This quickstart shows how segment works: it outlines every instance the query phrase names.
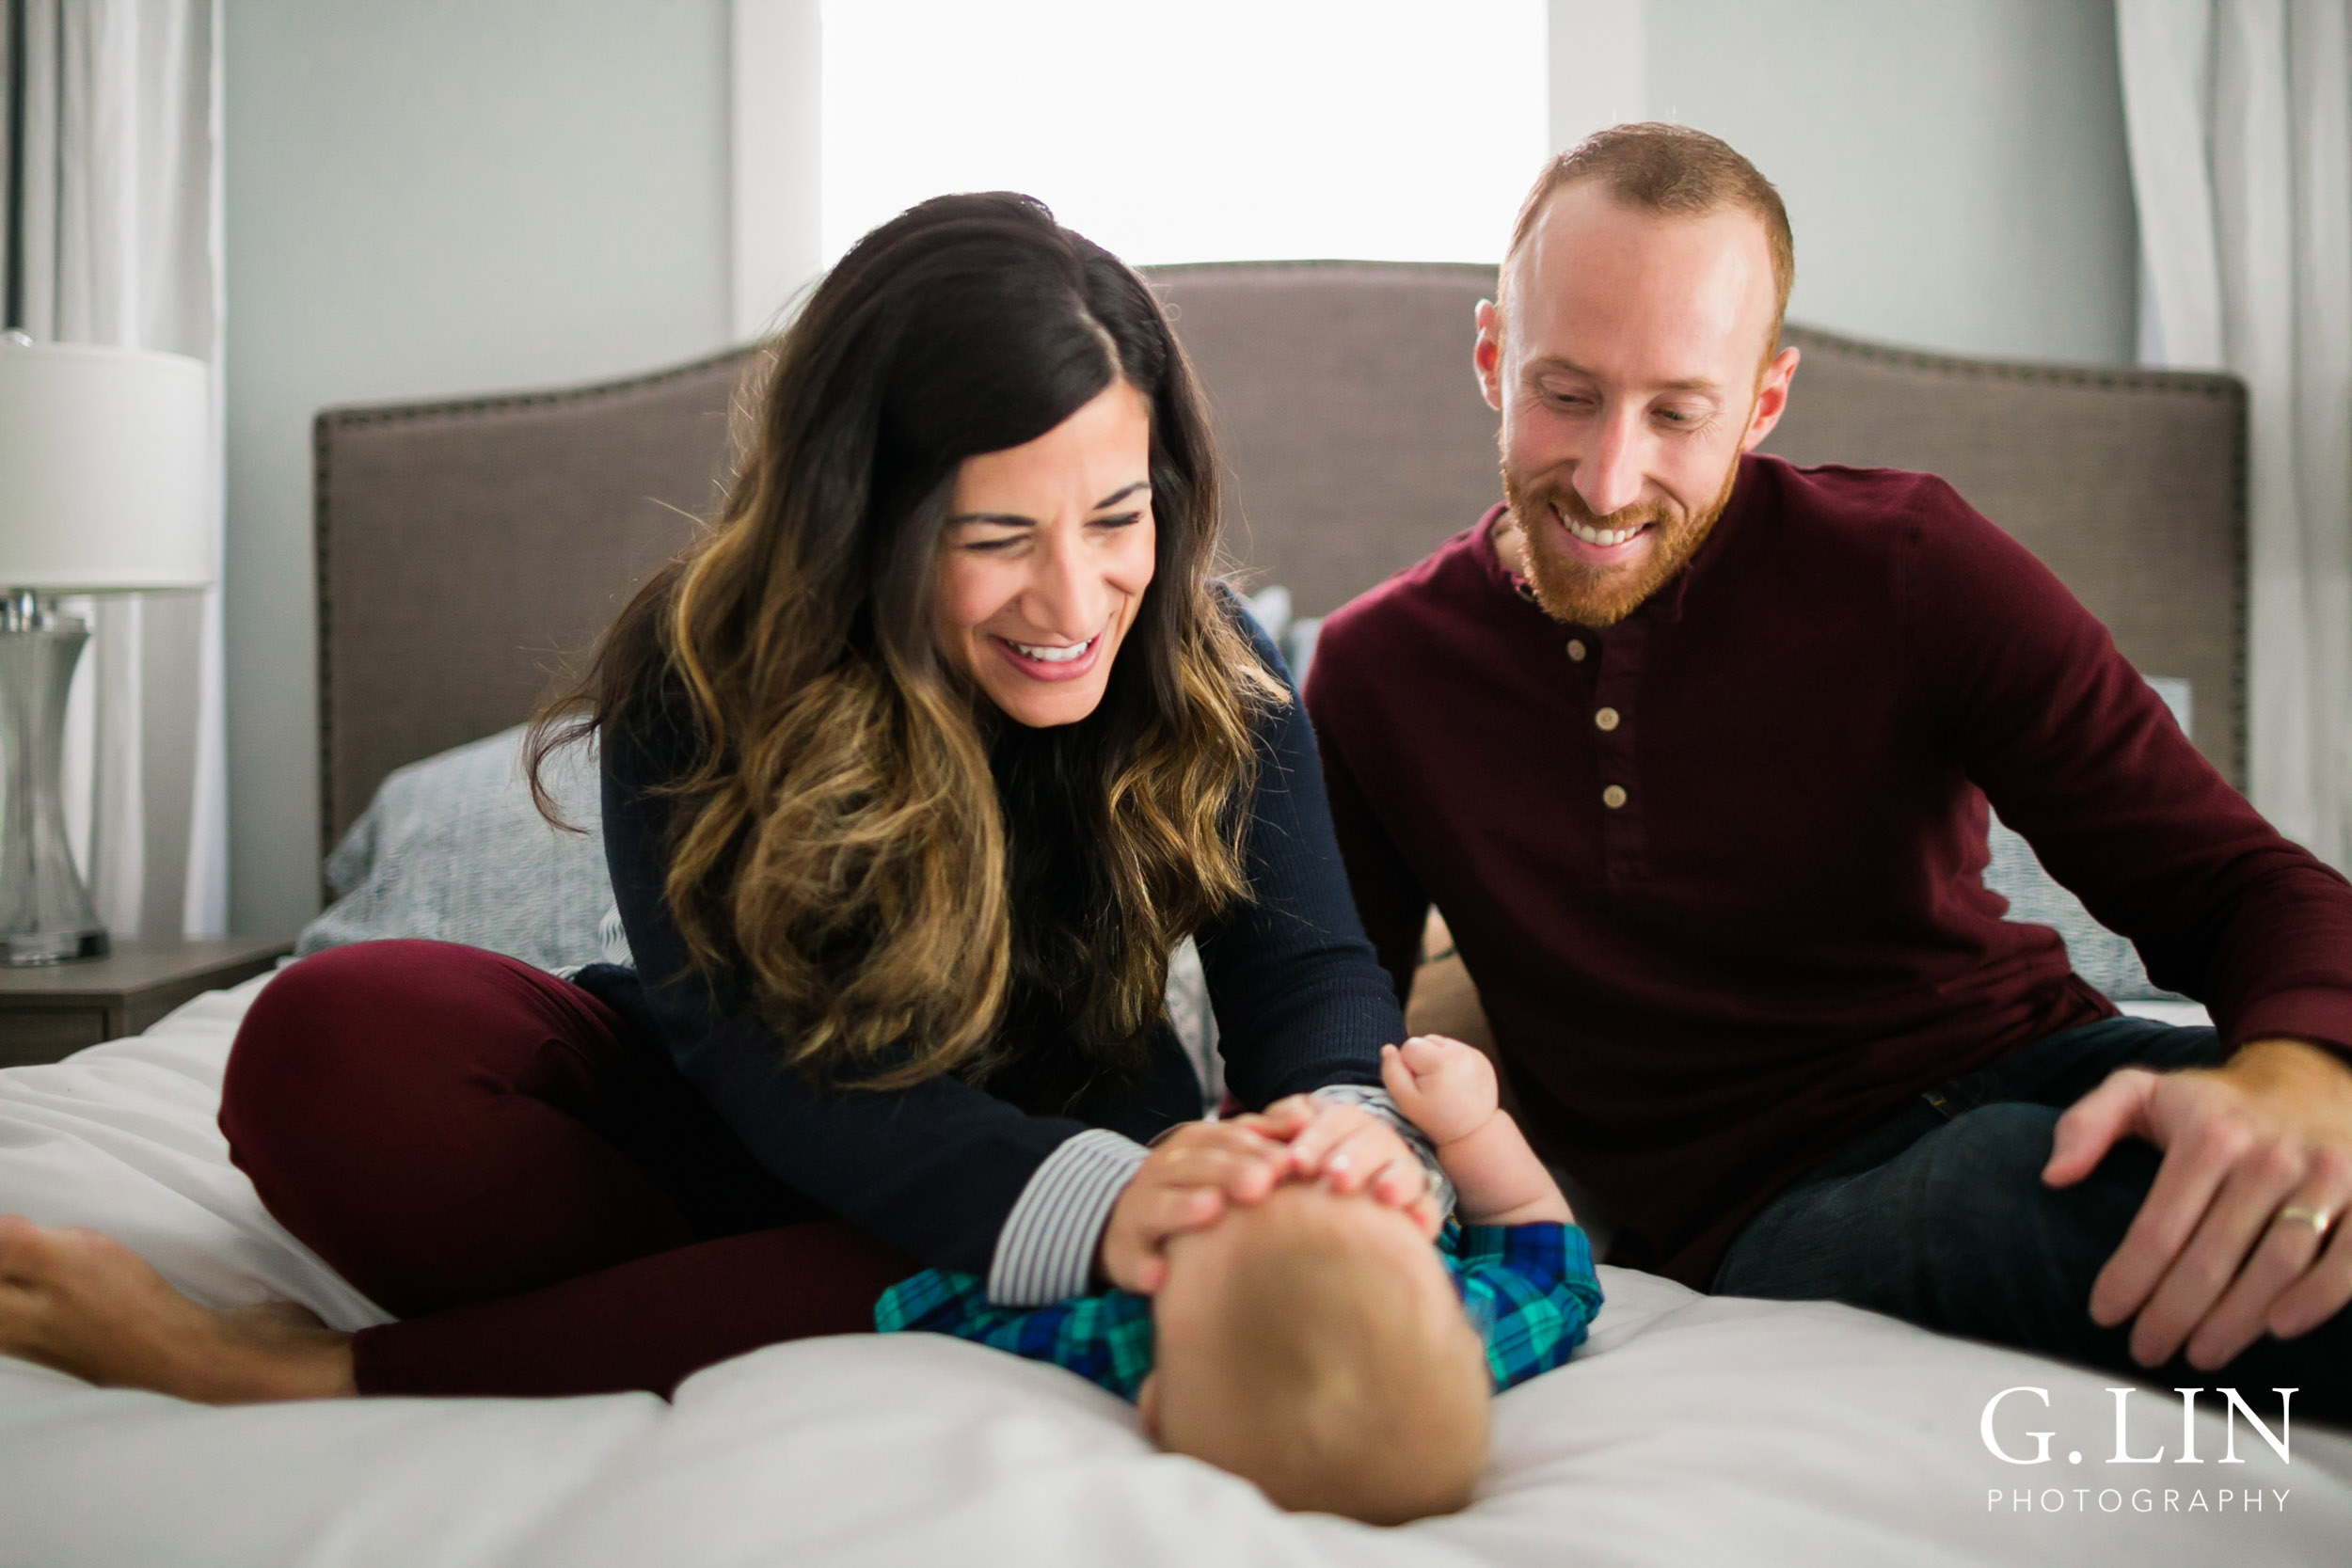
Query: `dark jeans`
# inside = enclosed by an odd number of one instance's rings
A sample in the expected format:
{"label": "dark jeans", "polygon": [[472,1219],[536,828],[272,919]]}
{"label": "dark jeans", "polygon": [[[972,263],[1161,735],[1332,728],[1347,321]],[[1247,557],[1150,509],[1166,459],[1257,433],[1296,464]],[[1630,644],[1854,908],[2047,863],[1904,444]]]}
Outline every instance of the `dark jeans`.
{"label": "dark jeans", "polygon": [[1714,1292],[1783,1299],[1835,1299],[1931,1327],[2126,1373],[2137,1386],[2235,1386],[2256,1409],[2274,1402],[2271,1387],[2296,1387],[2292,1412],[2342,1422],[2352,1418],[2352,1310],[2291,1341],[2261,1338],[2225,1370],[2201,1373],[2179,1358],[2164,1369],[2141,1369],[2128,1355],[2129,1323],[2102,1330],[2088,1314],[2090,1287],[2140,1206],[2160,1164],[2159,1150],[2136,1139],[2119,1144],[2090,1177],[2068,1189],[2046,1188],[2040,1180],[2060,1113],[2121,1066],[2163,1069],[2216,1064],[2225,1053],[2213,1031],[2120,1017],[2049,1037],[1924,1094],[1917,1103],[1814,1169],[1760,1212],[1737,1237],[1711,1282]]}

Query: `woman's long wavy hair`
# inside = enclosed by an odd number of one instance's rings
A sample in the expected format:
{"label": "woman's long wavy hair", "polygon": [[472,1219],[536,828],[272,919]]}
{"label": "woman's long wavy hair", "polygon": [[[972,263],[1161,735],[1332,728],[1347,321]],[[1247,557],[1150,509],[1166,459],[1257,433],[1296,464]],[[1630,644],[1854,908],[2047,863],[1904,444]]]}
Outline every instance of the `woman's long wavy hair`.
{"label": "woman's long wavy hair", "polygon": [[[1240,841],[1256,763],[1253,719],[1288,697],[1235,629],[1208,578],[1218,512],[1214,457],[1197,386],[1159,306],[1138,276],[1025,196],[952,196],[925,202],[867,234],[823,279],[778,342],[748,451],[718,523],[646,584],[605,636],[581,683],[535,720],[528,754],[533,782],[551,751],[590,732],[691,734],[691,765],[663,786],[674,798],[665,893],[698,974],[748,990],[791,1061],[823,1082],[889,1087],[948,1072],[977,1083],[1053,1037],[1073,1060],[1048,1078],[1073,1094],[1103,1070],[1133,1070],[1160,1009],[1169,951],[1205,919],[1248,895]],[[1118,378],[1149,399],[1156,570],[1093,715],[1073,725],[1025,733],[939,657],[933,630],[935,562],[959,463],[1043,436]]]}

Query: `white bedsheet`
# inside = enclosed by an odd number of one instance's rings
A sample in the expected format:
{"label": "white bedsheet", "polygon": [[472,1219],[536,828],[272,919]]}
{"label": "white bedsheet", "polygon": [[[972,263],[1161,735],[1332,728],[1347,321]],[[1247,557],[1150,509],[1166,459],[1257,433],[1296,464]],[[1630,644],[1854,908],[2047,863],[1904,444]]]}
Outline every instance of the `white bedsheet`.
{"label": "white bedsheet", "polygon": [[[936,1337],[850,1338],[773,1347],[698,1374],[670,1405],[643,1394],[547,1402],[380,1400],[218,1410],[110,1389],[0,1357],[0,1564],[282,1564],[1215,1563],[1321,1564],[2309,1562],[2352,1561],[2352,1438],[2298,1424],[2285,1463],[2239,1421],[2232,1465],[2217,1403],[2201,1402],[2195,1465],[2179,1464],[2181,1401],[2147,1390],[2130,1400],[2129,1451],[2164,1464],[2114,1465],[2114,1379],[1949,1338],[1843,1307],[1708,1299],[1649,1275],[1604,1268],[1608,1302],[1592,1342],[1570,1366],[1498,1402],[1495,1457],[1473,1509],[1394,1532],[1274,1512],[1248,1486],[1199,1464],[1152,1452],[1123,1404],[1061,1371]],[[291,1296],[346,1328],[382,1320],[380,1312],[272,1222],[228,1159],[212,1122],[228,1040],[259,982],[196,1001],[147,1034],[47,1067],[0,1071],[0,1212],[101,1227],[135,1245],[184,1291],[216,1306]],[[2020,1456],[2055,1431],[2050,1464],[2012,1466],[1986,1450],[1979,1424],[1988,1399],[2016,1385],[2043,1389],[2003,1404],[1994,1434]]]}

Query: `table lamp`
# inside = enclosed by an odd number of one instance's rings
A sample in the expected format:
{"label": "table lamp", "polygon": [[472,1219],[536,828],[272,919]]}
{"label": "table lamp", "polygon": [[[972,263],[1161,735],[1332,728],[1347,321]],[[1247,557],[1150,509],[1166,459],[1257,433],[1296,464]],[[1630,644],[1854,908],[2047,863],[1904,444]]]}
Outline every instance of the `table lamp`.
{"label": "table lamp", "polygon": [[204,590],[212,581],[209,374],[203,363],[184,356],[72,344],[37,344],[19,332],[0,336],[0,960],[15,966],[103,957],[110,943],[68,842],[61,775],[67,696],[89,626],[56,609],[59,595]]}

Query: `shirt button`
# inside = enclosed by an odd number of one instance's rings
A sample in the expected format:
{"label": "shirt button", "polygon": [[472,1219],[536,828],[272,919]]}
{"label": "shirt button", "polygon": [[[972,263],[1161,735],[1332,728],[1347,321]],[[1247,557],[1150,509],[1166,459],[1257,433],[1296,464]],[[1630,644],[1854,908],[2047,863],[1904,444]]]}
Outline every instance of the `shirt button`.
{"label": "shirt button", "polygon": [[1565,643],[1565,651],[1568,658],[1573,662],[1582,662],[1587,656],[1587,647],[1581,640],[1572,639]]}
{"label": "shirt button", "polygon": [[1628,793],[1621,785],[1613,784],[1606,787],[1602,793],[1602,799],[1605,806],[1613,810],[1622,808],[1628,800]]}
{"label": "shirt button", "polygon": [[1594,719],[1597,727],[1605,733],[1614,731],[1620,723],[1620,714],[1613,707],[1604,706],[1597,710]]}

